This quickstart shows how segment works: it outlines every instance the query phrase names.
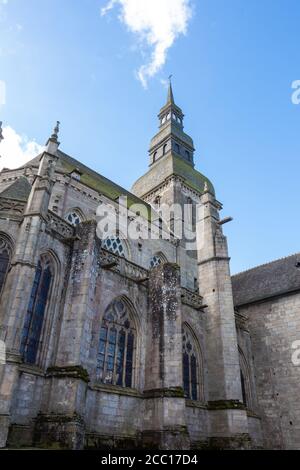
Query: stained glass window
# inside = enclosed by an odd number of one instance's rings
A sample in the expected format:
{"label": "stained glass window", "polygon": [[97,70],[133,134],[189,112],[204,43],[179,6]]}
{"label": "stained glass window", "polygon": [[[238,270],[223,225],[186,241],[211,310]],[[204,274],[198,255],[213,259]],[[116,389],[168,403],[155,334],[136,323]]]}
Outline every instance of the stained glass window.
{"label": "stained glass window", "polygon": [[49,259],[43,259],[38,263],[32,288],[24,324],[22,334],[20,351],[23,358],[24,362],[31,364],[35,364],[40,343],[41,336],[45,313],[49,296],[52,280],[52,269]]}
{"label": "stained glass window", "polygon": [[71,225],[76,226],[80,224],[81,222],[81,218],[76,211],[74,211],[67,214],[66,219]]}
{"label": "stained glass window", "polygon": [[6,240],[0,239],[0,295],[3,288],[6,276],[8,270],[9,264],[10,259],[9,250],[5,241]]}
{"label": "stained glass window", "polygon": [[194,342],[188,329],[184,325],[183,330],[183,386],[186,399],[196,400],[195,401],[199,399],[199,390],[198,373],[198,369],[197,352],[195,347]]}
{"label": "stained glass window", "polygon": [[117,385],[122,387],[131,388],[133,384],[134,358],[136,331],[133,323],[130,317],[126,303],[123,300],[119,299],[111,303],[104,315],[100,332],[100,337],[97,360],[97,379],[102,382],[108,384]]}
{"label": "stained glass window", "polygon": [[102,247],[107,250],[122,257],[125,257],[125,251],[124,246],[120,238],[118,237],[111,237],[106,239],[105,239],[102,244]]}
{"label": "stained glass window", "polygon": [[162,258],[158,255],[154,255],[150,262],[150,267],[151,269],[156,267],[162,264]]}

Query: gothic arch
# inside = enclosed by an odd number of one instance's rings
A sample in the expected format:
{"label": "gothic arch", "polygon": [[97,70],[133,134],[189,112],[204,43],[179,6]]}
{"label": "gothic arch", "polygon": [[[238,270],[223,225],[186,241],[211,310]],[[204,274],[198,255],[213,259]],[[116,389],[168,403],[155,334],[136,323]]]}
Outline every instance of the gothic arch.
{"label": "gothic arch", "polygon": [[[86,217],[82,210],[78,207],[73,207],[75,208],[71,208],[66,211],[64,218],[70,224],[75,226],[82,222],[86,220]],[[77,222],[76,217],[77,215],[79,222]],[[72,221],[71,219],[72,217]]]}
{"label": "gothic arch", "polygon": [[52,338],[53,329],[57,316],[57,312],[59,308],[57,301],[59,288],[60,272],[61,268],[59,259],[55,253],[51,250],[43,251],[38,258],[29,300],[24,320],[21,337],[20,351],[24,361],[30,363],[41,366],[45,364],[49,350],[49,344]]}
{"label": "gothic arch", "polygon": [[[204,381],[204,363],[202,349],[200,345],[199,341],[191,326],[186,322],[182,324],[183,346],[183,382],[185,393],[186,391],[187,385],[184,374],[185,374],[185,369],[184,354],[188,351],[185,351],[185,345],[184,343],[186,339],[190,342],[193,349],[193,353],[195,354],[196,358],[197,387],[197,400],[203,403],[205,402]],[[185,336],[188,336],[185,340]],[[188,385],[191,386],[191,383]]]}
{"label": "gothic arch", "polygon": [[13,251],[13,247],[14,245],[12,240],[10,236],[3,232],[0,232],[0,295],[2,293],[10,265]]}
{"label": "gothic arch", "polygon": [[126,388],[134,388],[137,384],[137,378],[139,370],[137,350],[140,351],[140,326],[136,310],[133,304],[126,295],[120,295],[113,299],[108,305],[104,311],[102,318],[98,342],[96,376],[96,380],[106,384],[110,384]]}
{"label": "gothic arch", "polygon": [[241,384],[242,388],[243,400],[245,405],[248,409],[252,409],[253,407],[253,399],[251,381],[251,377],[250,368],[248,362],[244,353],[240,346],[238,346],[240,366],[241,372]]}
{"label": "gothic arch", "polygon": [[165,255],[161,252],[156,252],[152,257],[149,264],[150,269],[156,267],[161,264],[167,263],[168,261]]}
{"label": "gothic arch", "polygon": [[[118,230],[116,234],[107,234],[107,236],[101,240],[101,246],[108,251],[110,251],[118,256],[124,257],[126,259],[130,260],[131,258],[131,252],[129,244],[127,240],[120,230]],[[119,250],[121,246],[123,251]]]}

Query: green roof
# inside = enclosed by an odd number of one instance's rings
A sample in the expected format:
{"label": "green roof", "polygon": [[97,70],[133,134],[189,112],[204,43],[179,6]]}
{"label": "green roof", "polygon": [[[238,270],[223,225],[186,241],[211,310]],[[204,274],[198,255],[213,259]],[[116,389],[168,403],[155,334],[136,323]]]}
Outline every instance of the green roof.
{"label": "green roof", "polygon": [[[132,207],[133,204],[143,204],[147,213],[141,214],[141,215],[150,220],[151,206],[146,203],[136,196],[125,189],[86,166],[77,160],[71,157],[58,149],[58,157],[59,157],[56,170],[65,174],[69,174],[76,170],[81,173],[80,182],[92,189],[114,201],[115,201],[121,196],[127,196],[128,208]],[[41,155],[40,155],[35,158],[26,164],[26,166],[39,166]]]}
{"label": "green roof", "polygon": [[181,158],[170,152],[169,154],[159,160],[153,165],[150,168],[147,173],[137,180],[132,189],[133,192],[140,197],[144,196],[153,189],[161,184],[169,177],[174,175],[183,178],[187,186],[200,193],[204,192],[205,183],[207,183],[209,190],[215,195],[215,191],[213,186],[209,179],[193,168],[193,166]]}

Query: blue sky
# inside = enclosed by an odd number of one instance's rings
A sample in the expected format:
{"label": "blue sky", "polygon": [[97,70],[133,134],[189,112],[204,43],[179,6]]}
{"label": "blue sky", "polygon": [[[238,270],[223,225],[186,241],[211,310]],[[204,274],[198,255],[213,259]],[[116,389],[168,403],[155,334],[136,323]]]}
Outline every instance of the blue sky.
{"label": "blue sky", "polygon": [[149,59],[152,50],[119,19],[120,5],[116,4],[104,17],[99,14],[108,1],[102,0],[7,0],[6,5],[0,0],[0,80],[6,84],[6,103],[0,107],[0,119],[17,133],[44,144],[56,120],[61,120],[61,149],[127,188],[147,170],[149,141],[157,129],[157,113],[166,100],[166,91],[162,82],[172,72],[175,99],[185,113],[185,130],[193,137],[196,149],[196,167],[214,182],[218,198],[224,205],[224,216],[233,216],[235,221],[225,227],[232,259],[232,271],[236,272],[299,251],[300,220],[299,216],[300,132],[300,106],[292,103],[292,82],[300,79],[299,52],[300,1],[296,0],[191,0],[193,13],[186,25],[186,34],[180,34],[167,52],[166,63],[148,81],[148,88],[144,89],[136,73]]}

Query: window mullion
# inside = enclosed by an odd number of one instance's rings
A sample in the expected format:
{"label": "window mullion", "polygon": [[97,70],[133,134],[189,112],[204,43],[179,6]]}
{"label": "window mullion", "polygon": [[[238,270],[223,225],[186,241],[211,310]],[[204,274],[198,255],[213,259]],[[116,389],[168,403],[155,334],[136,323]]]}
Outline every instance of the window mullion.
{"label": "window mullion", "polygon": [[114,358],[113,373],[113,381],[112,379],[113,385],[116,385],[117,379],[116,381],[117,374],[116,376],[117,370],[117,362],[119,343],[119,339],[120,329],[119,325],[116,325],[115,323],[116,334],[116,338],[114,354]]}
{"label": "window mullion", "polygon": [[108,326],[107,331],[107,336],[105,344],[104,359],[103,376],[102,380],[105,381],[105,377],[107,373],[108,358],[109,340],[110,335],[111,327]]}
{"label": "window mullion", "polygon": [[122,378],[122,382],[124,388],[126,385],[126,375],[127,359],[127,355],[128,337],[128,331],[125,331],[125,339],[124,352],[123,365]]}
{"label": "window mullion", "polygon": [[193,397],[193,389],[192,384],[193,380],[192,375],[192,363],[191,356],[189,353],[189,392],[190,394],[189,398],[192,399]]}

